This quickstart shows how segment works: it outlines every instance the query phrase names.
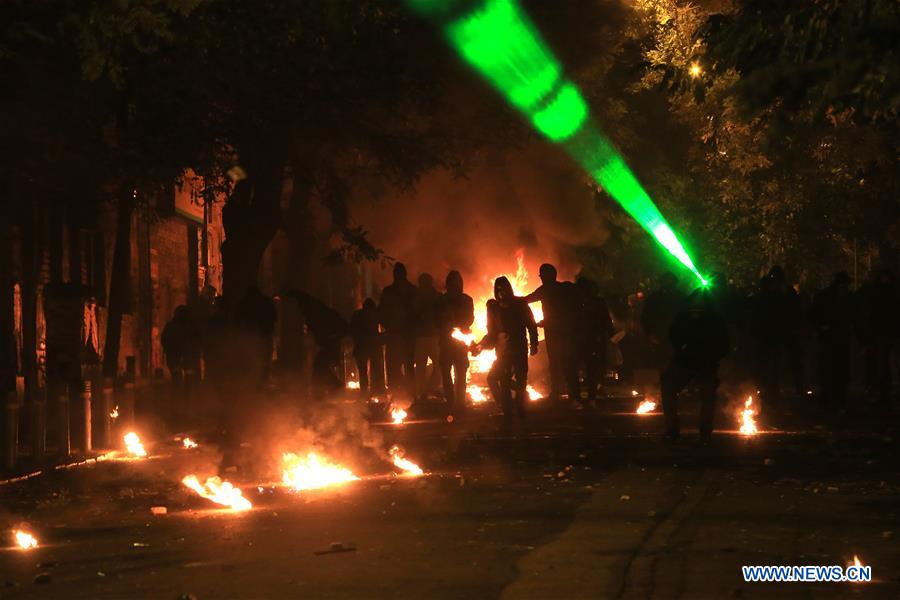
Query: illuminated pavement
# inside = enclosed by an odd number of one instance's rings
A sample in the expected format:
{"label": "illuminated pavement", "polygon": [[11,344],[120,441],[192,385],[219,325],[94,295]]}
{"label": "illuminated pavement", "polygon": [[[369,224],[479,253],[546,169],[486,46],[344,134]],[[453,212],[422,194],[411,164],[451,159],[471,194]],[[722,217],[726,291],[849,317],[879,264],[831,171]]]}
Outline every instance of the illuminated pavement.
{"label": "illuminated pavement", "polygon": [[[25,520],[42,544],[35,551],[0,550],[0,598],[175,598],[188,593],[200,598],[375,597],[641,598],[770,597],[824,598],[900,596],[900,551],[897,544],[900,498],[896,428],[864,432],[861,424],[833,439],[821,429],[794,427],[794,434],[771,434],[749,439],[723,432],[705,449],[691,433],[673,447],[654,433],[661,426],[657,416],[563,414],[537,416],[527,425],[507,431],[485,418],[451,426],[432,422],[382,430],[407,446],[408,455],[435,472],[425,479],[368,478],[337,489],[294,494],[281,489],[259,491],[237,478],[255,509],[242,515],[214,510],[207,501],[192,496],[177,483],[184,471],[204,462],[202,452],[188,460],[173,443],[150,451],[170,457],[77,468],[0,487],[4,528]],[[847,564],[856,553],[878,581],[867,584],[746,584],[740,577],[741,564]],[[167,506],[167,516],[151,516],[150,506]]]}

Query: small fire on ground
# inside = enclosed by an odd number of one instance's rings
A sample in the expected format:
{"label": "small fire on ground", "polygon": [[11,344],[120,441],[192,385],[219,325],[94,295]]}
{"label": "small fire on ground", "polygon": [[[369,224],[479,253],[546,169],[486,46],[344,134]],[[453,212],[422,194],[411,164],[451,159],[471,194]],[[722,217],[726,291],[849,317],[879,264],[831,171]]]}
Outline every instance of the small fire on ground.
{"label": "small fire on ground", "polygon": [[38,542],[36,538],[32,534],[22,530],[15,530],[14,535],[17,546],[21,549],[26,550],[37,548]]}
{"label": "small fire on ground", "polygon": [[422,476],[424,473],[423,469],[414,463],[405,458],[405,453],[401,447],[395,445],[390,449],[390,453],[394,465],[403,471],[405,475],[412,476]]}
{"label": "small fire on ground", "polygon": [[109,417],[114,420],[118,418],[119,416],[119,407],[115,406],[111,412],[109,413]]}
{"label": "small fire on ground", "polygon": [[319,489],[342,484],[360,479],[352,471],[334,463],[314,452],[309,452],[304,456],[293,453],[284,453],[282,459],[283,483],[296,491]]}
{"label": "small fire on ground", "polygon": [[346,389],[353,390],[358,390],[360,389],[360,385],[359,381],[352,380],[348,380],[346,384]]}
{"label": "small fire on ground", "polygon": [[657,405],[653,400],[646,399],[641,401],[636,409],[636,414],[647,414],[652,412],[656,409]]}
{"label": "small fire on ground", "polygon": [[391,409],[391,416],[393,424],[397,424],[398,425],[403,424],[408,415],[407,411],[405,409],[398,407]]}
{"label": "small fire on ground", "polygon": [[182,444],[185,449],[190,449],[197,448],[198,444],[188,437],[186,437],[182,440]]}
{"label": "small fire on ground", "polygon": [[146,457],[147,453],[138,435],[134,432],[127,432],[123,439],[128,453],[136,457]]}
{"label": "small fire on ground", "polygon": [[753,406],[753,397],[749,395],[744,404],[744,407],[740,413],[740,417],[741,421],[739,430],[741,434],[748,436],[757,434],[759,432],[755,418],[757,414],[757,410]]}
{"label": "small fire on ground", "polygon": [[229,508],[235,511],[245,511],[252,508],[252,504],[247,498],[243,497],[241,490],[227,481],[223,481],[218,477],[215,476],[207,478],[205,483],[202,485],[196,475],[189,475],[182,478],[182,483],[202,497]]}

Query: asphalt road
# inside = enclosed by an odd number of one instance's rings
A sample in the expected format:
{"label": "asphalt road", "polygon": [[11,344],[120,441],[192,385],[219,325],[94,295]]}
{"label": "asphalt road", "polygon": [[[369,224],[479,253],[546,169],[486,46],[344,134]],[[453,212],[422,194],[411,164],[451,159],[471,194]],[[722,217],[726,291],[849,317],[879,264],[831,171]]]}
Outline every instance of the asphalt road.
{"label": "asphalt road", "polygon": [[[377,425],[367,432],[382,445],[398,441],[431,475],[416,479],[390,477],[390,467],[376,456],[355,469],[363,479],[334,489],[295,493],[267,483],[278,475],[251,468],[232,477],[254,504],[252,511],[233,514],[189,493],[178,481],[187,472],[209,469],[218,457],[210,443],[188,452],[169,439],[150,444],[151,459],[97,464],[50,472],[27,481],[0,486],[0,518],[7,531],[23,523],[40,539],[40,547],[26,552],[7,545],[0,554],[0,598],[201,598],[754,598],[900,598],[900,552],[895,536],[900,532],[897,430],[888,423],[862,420],[835,436],[798,418],[792,427],[746,439],[732,432],[718,432],[707,447],[690,431],[674,445],[659,437],[660,417],[617,414],[614,406],[605,414],[537,414],[525,424],[507,430],[485,412],[465,423],[424,422],[397,427]],[[744,583],[740,565],[847,565],[855,554],[873,570],[873,583]],[[150,506],[166,506],[167,515],[152,516]]]}

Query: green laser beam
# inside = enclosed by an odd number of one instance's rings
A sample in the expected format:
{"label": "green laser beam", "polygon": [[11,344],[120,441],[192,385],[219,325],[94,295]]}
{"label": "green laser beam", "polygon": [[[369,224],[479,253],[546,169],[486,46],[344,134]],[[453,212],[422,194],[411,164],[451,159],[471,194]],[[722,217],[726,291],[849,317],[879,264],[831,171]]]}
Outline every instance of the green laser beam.
{"label": "green laser beam", "polygon": [[516,0],[484,0],[475,8],[465,9],[473,3],[463,0],[406,0],[412,9],[439,24],[451,44],[463,58],[503,94],[507,101],[526,116],[537,130],[551,141],[560,145],[667,251],[706,285],[706,281],[671,227],[630,169],[622,156],[590,117],[588,105],[575,83],[564,78],[562,68]]}

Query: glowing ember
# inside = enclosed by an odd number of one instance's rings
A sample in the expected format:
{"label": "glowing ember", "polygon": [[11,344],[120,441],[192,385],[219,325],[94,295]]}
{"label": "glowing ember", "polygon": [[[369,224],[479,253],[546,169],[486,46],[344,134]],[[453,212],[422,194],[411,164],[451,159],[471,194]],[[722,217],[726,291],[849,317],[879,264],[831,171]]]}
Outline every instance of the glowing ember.
{"label": "glowing ember", "polygon": [[115,406],[113,410],[109,413],[109,417],[112,419],[117,419],[119,416],[119,411],[118,406]]}
{"label": "glowing ember", "polygon": [[454,328],[451,334],[451,337],[466,344],[467,346],[472,344],[475,340],[475,335],[471,333],[467,334],[462,332],[459,328]]}
{"label": "glowing ember", "polygon": [[186,437],[182,440],[183,447],[186,449],[190,449],[197,448],[198,446],[199,445],[190,438]]}
{"label": "glowing ember", "polygon": [[355,390],[359,390],[360,388],[360,382],[351,380],[346,382],[346,389]]}
{"label": "glowing ember", "polygon": [[391,448],[390,453],[394,465],[398,468],[405,472],[403,473],[410,476],[420,476],[424,474],[424,472],[419,466],[405,458],[404,457],[404,451],[398,446],[396,445]]}
{"label": "glowing ember", "polygon": [[229,482],[223,481],[218,477],[208,477],[205,483],[201,485],[196,475],[189,475],[182,478],[182,483],[202,497],[229,508],[235,511],[245,511],[252,508],[252,504],[248,499],[244,498],[240,489],[235,487]]}
{"label": "glowing ember", "polygon": [[636,390],[632,390],[631,393],[632,396],[635,397],[639,396],[639,392]]}
{"label": "glowing ember", "polygon": [[147,453],[138,435],[134,432],[130,432],[124,435],[124,442],[127,450],[131,455],[139,457],[146,457]]}
{"label": "glowing ember", "polygon": [[391,417],[393,423],[398,425],[403,423],[407,416],[407,411],[402,408],[393,408],[391,411]]}
{"label": "glowing ember", "polygon": [[651,400],[643,400],[638,406],[636,410],[636,414],[645,414],[653,412],[657,406],[655,402]]}
{"label": "glowing ember", "polygon": [[35,549],[38,545],[38,540],[31,534],[21,530],[16,530],[14,533],[16,543],[20,549],[26,550]]}
{"label": "glowing ember", "polygon": [[488,401],[488,398],[485,392],[485,388],[479,385],[471,384],[466,387],[469,396],[474,404],[478,404],[483,403]]}
{"label": "glowing ember", "polygon": [[741,412],[741,420],[740,433],[744,435],[754,435],[758,433],[758,429],[755,420],[755,416],[757,412],[753,407],[753,397],[749,395],[746,401],[745,400],[744,408]]}
{"label": "glowing ember", "polygon": [[332,463],[313,452],[309,452],[305,457],[292,453],[285,453],[282,460],[283,470],[283,483],[297,491],[317,489],[342,484],[360,479],[348,469]]}
{"label": "glowing ember", "polygon": [[527,394],[530,401],[534,402],[543,399],[543,394],[536,390],[532,385],[528,385],[526,389]]}

